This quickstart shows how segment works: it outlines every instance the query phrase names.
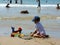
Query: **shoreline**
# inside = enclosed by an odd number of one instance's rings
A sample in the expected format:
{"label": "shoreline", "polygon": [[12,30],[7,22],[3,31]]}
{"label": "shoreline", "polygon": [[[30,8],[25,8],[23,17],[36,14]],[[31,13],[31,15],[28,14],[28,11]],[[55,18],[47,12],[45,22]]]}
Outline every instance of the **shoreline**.
{"label": "shoreline", "polygon": [[[10,4],[10,7],[37,7],[39,5],[31,5],[21,4],[23,5],[19,4]],[[56,7],[58,5],[56,4],[41,4],[41,7]],[[7,5],[8,4],[0,4],[0,7],[3,7]]]}

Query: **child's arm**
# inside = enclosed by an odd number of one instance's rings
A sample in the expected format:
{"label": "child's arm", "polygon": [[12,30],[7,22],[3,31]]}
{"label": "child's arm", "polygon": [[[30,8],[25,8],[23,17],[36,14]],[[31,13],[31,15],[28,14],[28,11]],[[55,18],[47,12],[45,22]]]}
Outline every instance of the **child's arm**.
{"label": "child's arm", "polygon": [[37,29],[30,35],[32,36],[37,33]]}

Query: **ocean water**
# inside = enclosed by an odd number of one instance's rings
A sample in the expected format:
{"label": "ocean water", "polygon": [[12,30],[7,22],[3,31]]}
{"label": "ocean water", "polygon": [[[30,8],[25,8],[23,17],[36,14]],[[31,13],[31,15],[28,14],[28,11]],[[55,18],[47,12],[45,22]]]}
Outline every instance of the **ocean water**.
{"label": "ocean water", "polygon": [[[41,4],[55,4],[60,3],[60,0],[41,0],[41,2],[40,0]],[[23,4],[34,4],[32,5],[37,4],[37,0],[22,0],[23,2]],[[0,4],[3,3],[9,3],[10,0],[0,0]],[[12,3],[15,3],[15,0],[12,0]],[[18,4],[20,4],[20,0],[18,0]]]}

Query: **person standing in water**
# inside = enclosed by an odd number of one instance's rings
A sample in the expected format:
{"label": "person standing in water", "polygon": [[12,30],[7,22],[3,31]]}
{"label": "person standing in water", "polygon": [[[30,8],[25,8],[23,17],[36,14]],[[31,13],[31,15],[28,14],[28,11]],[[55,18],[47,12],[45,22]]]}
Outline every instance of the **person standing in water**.
{"label": "person standing in water", "polygon": [[10,0],[10,3],[12,3],[12,0]]}
{"label": "person standing in water", "polygon": [[40,0],[37,0],[38,4],[38,7],[41,7],[40,2]]}
{"label": "person standing in water", "polygon": [[40,0],[38,0],[39,2],[38,3],[38,7],[40,7]]}
{"label": "person standing in water", "polygon": [[15,0],[15,4],[19,3],[17,1],[19,0]]}
{"label": "person standing in water", "polygon": [[20,1],[22,5],[22,0],[20,0]]}

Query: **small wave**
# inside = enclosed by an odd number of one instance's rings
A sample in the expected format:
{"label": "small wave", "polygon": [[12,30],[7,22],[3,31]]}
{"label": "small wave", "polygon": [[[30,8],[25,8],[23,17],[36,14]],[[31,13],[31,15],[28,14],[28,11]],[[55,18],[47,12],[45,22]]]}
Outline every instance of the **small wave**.
{"label": "small wave", "polygon": [[[10,4],[10,7],[37,7],[37,5],[27,5],[15,4]],[[48,4],[44,5],[41,5],[41,7],[56,7],[56,5]],[[0,4],[0,7],[5,7],[7,5],[5,4]]]}
{"label": "small wave", "polygon": [[32,17],[0,17],[0,20],[31,20]]}
{"label": "small wave", "polygon": [[[26,5],[14,4],[10,4],[10,7],[37,7],[37,5]],[[0,7],[4,7],[8,4],[0,4]]]}
{"label": "small wave", "polygon": [[60,17],[56,16],[41,16],[42,21],[43,20],[48,19],[46,20],[50,19],[53,20],[51,19],[55,20],[59,20],[60,18]]}
{"label": "small wave", "polygon": [[60,19],[60,17],[55,18],[58,19]]}
{"label": "small wave", "polygon": [[11,20],[18,18],[16,17],[0,17],[0,20],[10,20],[13,19]]}

